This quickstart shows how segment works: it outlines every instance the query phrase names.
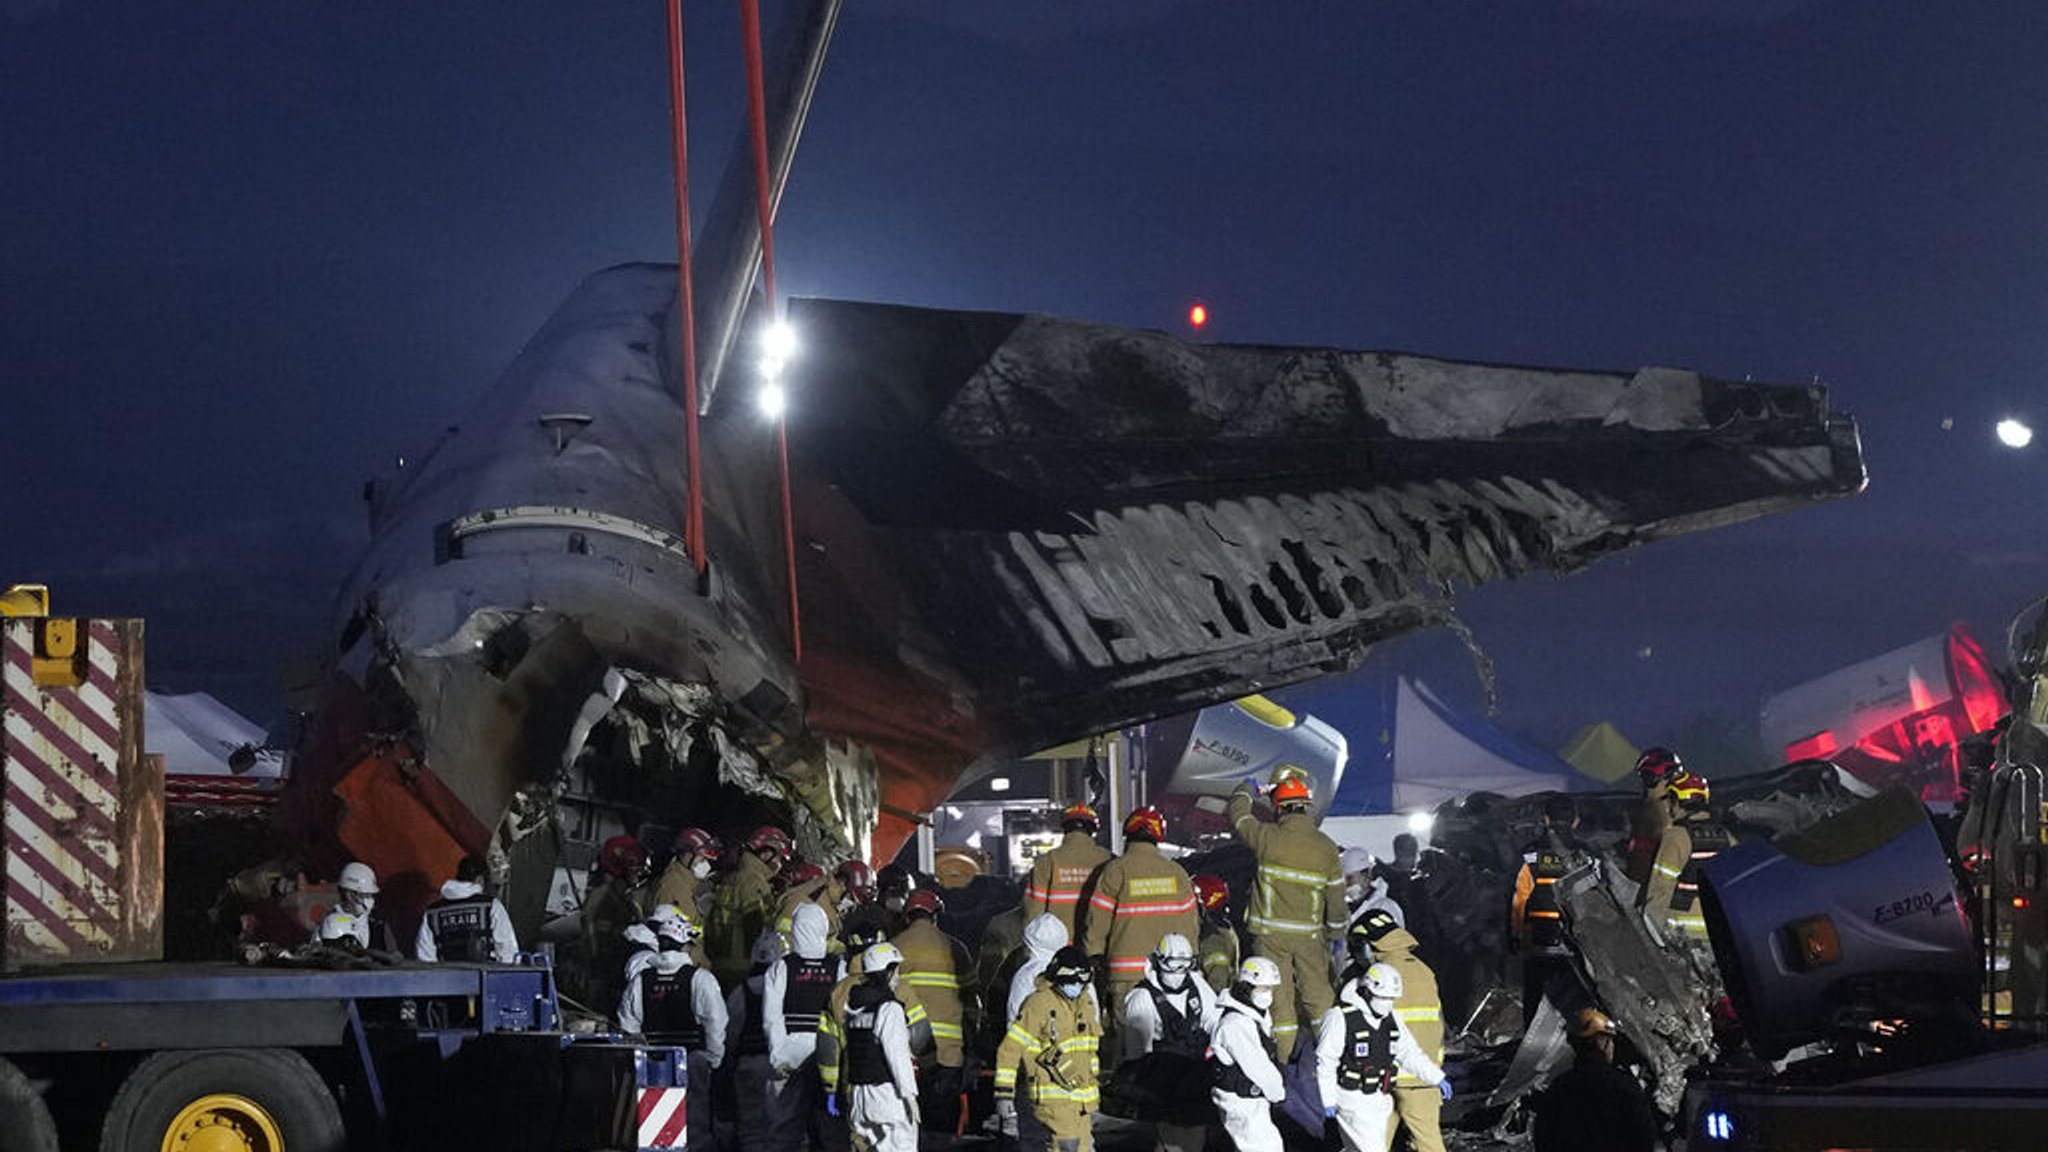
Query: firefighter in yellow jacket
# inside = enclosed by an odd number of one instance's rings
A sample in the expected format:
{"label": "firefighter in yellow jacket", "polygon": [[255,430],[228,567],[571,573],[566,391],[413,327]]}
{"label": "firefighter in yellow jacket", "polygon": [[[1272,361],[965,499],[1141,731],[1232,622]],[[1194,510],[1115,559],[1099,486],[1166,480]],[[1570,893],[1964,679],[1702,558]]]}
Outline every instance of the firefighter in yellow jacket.
{"label": "firefighter in yellow jacket", "polygon": [[1253,812],[1254,785],[1247,779],[1231,796],[1227,812],[1234,834],[1251,848],[1258,863],[1247,923],[1252,938],[1251,955],[1273,958],[1283,977],[1272,1006],[1274,1044],[1283,1064],[1289,1059],[1298,1036],[1297,1000],[1313,1026],[1336,1004],[1330,977],[1331,942],[1342,938],[1347,918],[1345,883],[1335,844],[1317,826],[1309,811],[1313,797],[1304,776],[1285,765],[1270,793],[1279,818],[1269,824]]}
{"label": "firefighter in yellow jacket", "polygon": [[1202,971],[1212,989],[1219,993],[1229,988],[1237,979],[1242,961],[1240,941],[1229,914],[1229,889],[1226,881],[1212,873],[1192,877],[1202,924],[1198,947]]}
{"label": "firefighter in yellow jacket", "polygon": [[706,941],[713,971],[725,986],[735,986],[745,979],[751,964],[752,945],[761,933],[773,927],[777,904],[773,881],[795,848],[792,839],[780,828],[763,825],[748,837],[736,869],[719,883],[706,910]]}
{"label": "firefighter in yellow jacket", "polygon": [[[1444,1029],[1442,1006],[1434,971],[1416,955],[1418,940],[1384,911],[1372,911],[1351,926],[1349,946],[1354,967],[1344,977],[1351,983],[1373,962],[1391,966],[1402,977],[1402,992],[1395,1002],[1394,1014],[1429,1059],[1441,1067],[1443,1061]],[[1393,1084],[1393,1107],[1400,1125],[1407,1128],[1413,1152],[1446,1152],[1441,1129],[1442,1096],[1440,1090],[1403,1068]],[[1395,1128],[1389,1125],[1387,1131],[1390,1148]]]}
{"label": "firefighter in yellow jacket", "polygon": [[936,926],[944,904],[935,891],[923,888],[907,894],[904,907],[905,925],[891,940],[903,955],[900,984],[913,991],[924,1007],[936,1049],[935,1060],[919,1068],[918,1078],[923,1117],[935,1128],[949,1132],[956,1129],[965,1058],[965,1038],[975,1016],[974,988],[962,978],[974,969],[963,945]]}
{"label": "firefighter in yellow jacket", "polygon": [[1031,1105],[1031,1115],[1046,1134],[1042,1141],[1025,1141],[1026,1152],[1091,1152],[1093,1115],[1100,1107],[1099,1066],[1100,1016],[1089,980],[1091,963],[1083,950],[1071,944],[1056,954],[1037,989],[1027,998],[998,1049],[994,1088],[999,1113],[1015,1111],[1014,1097],[1021,1092]]}
{"label": "firefighter in yellow jacket", "polygon": [[1119,1017],[1126,994],[1145,978],[1151,956],[1162,938],[1175,933],[1191,941],[1199,938],[1200,924],[1192,882],[1182,867],[1162,855],[1158,846],[1165,836],[1165,820],[1157,808],[1143,807],[1131,812],[1123,827],[1127,842],[1125,854],[1104,864],[1096,876],[1085,921],[1084,948],[1089,955],[1104,962],[1112,1011]]}
{"label": "firefighter in yellow jacket", "polygon": [[1084,804],[1075,804],[1064,811],[1062,818],[1063,838],[1061,843],[1035,860],[1023,901],[1026,922],[1049,911],[1066,927],[1070,941],[1080,939],[1080,931],[1077,925],[1083,891],[1097,870],[1111,859],[1111,854],[1093,840],[1100,823],[1093,809]]}
{"label": "firefighter in yellow jacket", "polygon": [[1674,810],[1672,822],[1660,838],[1650,879],[1638,895],[1639,906],[1655,917],[1660,913],[1667,943],[1687,942],[1703,948],[1708,939],[1704,914],[1699,898],[1699,887],[1705,863],[1734,842],[1732,835],[1714,821],[1708,809],[1709,787],[1705,779],[1689,771],[1682,771],[1668,783],[1667,802]]}

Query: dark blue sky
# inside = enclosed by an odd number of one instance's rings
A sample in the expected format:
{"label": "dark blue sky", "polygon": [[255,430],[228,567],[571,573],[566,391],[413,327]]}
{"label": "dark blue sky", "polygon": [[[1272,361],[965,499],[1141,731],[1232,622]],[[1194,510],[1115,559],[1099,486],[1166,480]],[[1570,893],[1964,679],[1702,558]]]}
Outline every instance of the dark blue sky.
{"label": "dark blue sky", "polygon": [[[850,0],[777,230],[782,286],[793,293],[1058,314],[1170,329],[1196,294],[1212,306],[1211,338],[1401,349],[1475,359],[1620,369],[1662,363],[1785,383],[1821,379],[1862,423],[1873,483],[1865,497],[1629,554],[1563,584],[1543,579],[1469,595],[1466,615],[1499,665],[1503,722],[1547,739],[1600,716],[1649,741],[1698,710],[1750,715],[1760,695],[1967,618],[1990,635],[2047,585],[2039,455],[1998,449],[1990,424],[2010,411],[2048,421],[2039,374],[2048,353],[2048,9],[2031,2],[1942,5],[1889,0],[1616,0],[1305,4],[1063,0]],[[661,15],[656,4],[0,0],[0,382],[7,404],[0,579],[49,578],[63,607],[151,618],[153,678],[167,688],[209,687],[260,716],[275,665],[313,644],[361,523],[360,482],[388,456],[421,448],[483,388],[581,276],[616,261],[673,258]],[[711,189],[741,103],[733,4],[688,0],[698,187]],[[1440,640],[1391,652],[1442,679],[1459,672]]]}

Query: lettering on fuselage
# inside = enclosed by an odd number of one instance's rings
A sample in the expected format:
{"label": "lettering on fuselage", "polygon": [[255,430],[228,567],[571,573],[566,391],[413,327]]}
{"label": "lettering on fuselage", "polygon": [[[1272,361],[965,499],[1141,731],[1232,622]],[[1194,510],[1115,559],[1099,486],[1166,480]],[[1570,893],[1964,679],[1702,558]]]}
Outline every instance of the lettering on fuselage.
{"label": "lettering on fuselage", "polygon": [[1953,892],[1939,893],[1929,890],[1912,896],[1877,906],[1873,916],[1873,924],[1882,924],[1922,913],[1937,915],[1954,908],[1955,898]]}

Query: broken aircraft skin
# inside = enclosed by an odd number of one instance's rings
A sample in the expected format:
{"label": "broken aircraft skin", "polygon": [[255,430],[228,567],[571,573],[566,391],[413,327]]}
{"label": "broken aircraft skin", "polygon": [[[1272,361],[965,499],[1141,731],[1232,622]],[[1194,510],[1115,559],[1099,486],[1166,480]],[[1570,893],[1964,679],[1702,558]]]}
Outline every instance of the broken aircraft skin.
{"label": "broken aircraft skin", "polygon": [[404,733],[414,754],[396,773],[415,797],[451,794],[470,819],[449,819],[443,802],[409,832],[479,852],[490,829],[526,878],[552,871],[556,845],[680,816],[733,832],[761,814],[788,814],[811,856],[889,858],[968,765],[1355,667],[1372,643],[1447,619],[1454,588],[1538,571],[1569,572],[1619,549],[1857,492],[1866,481],[1854,422],[1829,410],[1823,389],[1721,382],[1678,370],[1578,372],[1474,364],[1392,353],[1188,343],[1162,334],[1042,317],[799,299],[789,310],[803,347],[792,369],[788,434],[804,659],[791,659],[773,426],[738,402],[705,417],[701,458],[709,579],[701,585],[683,545],[686,493],[674,267],[630,264],[594,274],[573,293],[459,427],[367,488],[374,540],[339,601],[335,675],[297,767],[287,825],[325,852],[377,858],[381,847],[341,838],[333,789],[354,767],[370,732]]}

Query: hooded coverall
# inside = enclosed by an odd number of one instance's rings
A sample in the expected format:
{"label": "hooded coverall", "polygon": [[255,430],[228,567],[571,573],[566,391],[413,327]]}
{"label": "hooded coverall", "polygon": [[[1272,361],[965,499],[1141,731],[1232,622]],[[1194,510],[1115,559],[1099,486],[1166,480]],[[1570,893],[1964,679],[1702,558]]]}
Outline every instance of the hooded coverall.
{"label": "hooded coverall", "polygon": [[1100,1109],[1099,1065],[1100,1017],[1092,989],[1083,987],[1078,997],[1070,999],[1052,987],[1043,985],[1027,997],[999,1047],[993,1091],[1000,1100],[1023,1091],[1038,1122],[1050,1133],[1046,1152],[1088,1152],[1092,1145],[1092,1115]]}
{"label": "hooded coverall", "polygon": [[863,978],[851,991],[847,1007],[845,1069],[849,1101],[847,1118],[855,1147],[863,1152],[917,1152],[918,1104],[904,1008],[890,993],[887,985]]}
{"label": "hooded coverall", "polygon": [[1208,1038],[1218,1012],[1215,994],[1197,972],[1188,972],[1179,990],[1165,988],[1158,973],[1149,971],[1145,979],[1130,989],[1124,1000],[1120,1064],[1117,1076],[1121,1096],[1137,1119],[1155,1121],[1158,1152],[1202,1152],[1205,1129],[1215,1112],[1205,1093]]}
{"label": "hooded coverall", "polygon": [[1385,1152],[1391,1140],[1392,1086],[1400,1072],[1412,1073],[1433,1092],[1444,1079],[1444,1072],[1426,1054],[1384,1000],[1385,1011],[1376,1010],[1373,1003],[1360,997],[1355,986],[1346,989],[1338,1002],[1321,1020],[1316,1051],[1317,1084],[1326,1107],[1334,1107],[1346,1152]]}
{"label": "hooded coverall", "polygon": [[1285,1100],[1284,1080],[1275,1061],[1270,1013],[1237,998],[1235,990],[1224,993],[1219,999],[1217,1020],[1211,1035],[1210,1055],[1213,1077],[1211,1099],[1237,1152],[1283,1152],[1283,1140],[1272,1118],[1272,1107]]}
{"label": "hooded coverall", "polygon": [[1081,830],[1066,832],[1060,844],[1035,860],[1022,904],[1028,919],[1049,911],[1059,919],[1071,941],[1079,939],[1078,922],[1082,893],[1097,870],[1111,859],[1111,854]]}
{"label": "hooded coverall", "polygon": [[773,868],[755,852],[742,853],[737,868],[715,887],[706,915],[705,942],[713,973],[724,983],[734,983],[743,978],[750,963],[751,946],[760,933],[772,927],[777,904],[772,890]]}
{"label": "hooded coverall", "polygon": [[1110,1003],[1119,1014],[1126,994],[1146,976],[1151,954],[1163,936],[1175,932],[1192,941],[1199,935],[1200,926],[1193,886],[1184,868],[1163,856],[1154,842],[1131,840],[1124,854],[1104,864],[1096,876],[1085,921],[1084,949],[1093,957],[1107,957]]}
{"label": "hooded coverall", "polygon": [[[832,990],[825,1013],[820,1019],[816,1049],[819,1073],[823,1090],[827,1095],[836,1094],[841,1083],[842,1055],[846,1037],[845,1028],[850,997],[864,974],[862,956],[854,955],[847,960],[847,974]],[[926,1010],[915,988],[900,982],[891,995],[903,1007],[907,1037],[912,1054],[918,1057],[930,1056],[935,1050],[935,1041]]]}
{"label": "hooded coverall", "polygon": [[415,942],[415,959],[430,963],[443,961],[512,963],[517,957],[518,944],[509,915],[502,902],[486,894],[480,883],[451,879],[442,886],[439,899],[426,909]]}
{"label": "hooded coverall", "polygon": [[793,928],[793,917],[796,910],[807,903],[816,906],[827,916],[828,939],[836,938],[842,927],[838,887],[833,877],[827,876],[792,888],[781,895],[775,927],[785,940],[790,939]]}
{"label": "hooded coverall", "polygon": [[[1427,1057],[1440,1066],[1443,1058],[1444,1024],[1438,985],[1433,971],[1415,953],[1420,944],[1409,931],[1398,927],[1372,944],[1373,959],[1394,967],[1403,978],[1403,994],[1395,1003],[1395,1014]],[[1441,1129],[1442,1098],[1439,1091],[1405,1068],[1394,1082],[1393,1105],[1402,1126],[1407,1129],[1414,1152],[1446,1152]],[[1388,1125],[1388,1143],[1391,1147],[1394,1126]]]}
{"label": "hooded coverall", "polygon": [[773,1146],[771,1142],[769,1099],[771,1068],[764,1016],[765,974],[785,952],[778,937],[766,933],[756,941],[752,966],[746,980],[727,995],[729,1062],[734,1066],[735,1122],[741,1152],[763,1152]]}
{"label": "hooded coverall", "polygon": [[1071,941],[1062,921],[1053,913],[1041,913],[1027,924],[1024,931],[1025,958],[1012,975],[1005,1001],[1005,1023],[1014,1022],[1024,1002],[1036,988],[1038,977],[1049,965],[1055,953]]}
{"label": "hooded coverall", "polygon": [[706,1152],[717,1144],[713,1106],[713,1074],[725,1061],[729,1021],[727,1004],[713,975],[691,963],[687,951],[639,952],[628,962],[626,984],[617,1012],[621,1032],[686,1048],[688,1064],[687,1095],[687,1147],[695,1152]]}
{"label": "hooded coverall", "polygon": [[814,906],[797,909],[792,922],[793,952],[772,964],[764,977],[762,999],[770,1075],[765,1089],[770,1146],[784,1152],[794,1152],[804,1146],[810,1120],[821,1104],[817,1049],[821,1019],[830,1006],[831,994],[845,973],[841,959],[827,955],[825,917],[822,910]]}
{"label": "hooded coverall", "polygon": [[1274,1044],[1283,1062],[1292,1054],[1297,1032],[1296,998],[1313,1022],[1326,1014],[1336,999],[1330,981],[1330,940],[1340,939],[1346,924],[1345,884],[1336,846],[1305,811],[1284,812],[1273,824],[1263,821],[1253,812],[1251,786],[1246,782],[1233,793],[1227,811],[1235,835],[1251,848],[1257,861],[1257,873],[1247,923],[1253,937],[1251,954],[1273,959],[1280,969],[1282,983],[1276,990],[1272,1012]]}

